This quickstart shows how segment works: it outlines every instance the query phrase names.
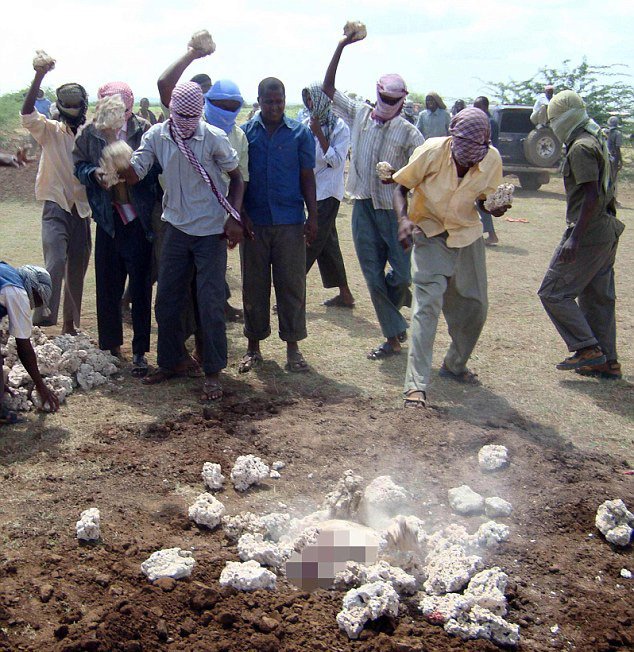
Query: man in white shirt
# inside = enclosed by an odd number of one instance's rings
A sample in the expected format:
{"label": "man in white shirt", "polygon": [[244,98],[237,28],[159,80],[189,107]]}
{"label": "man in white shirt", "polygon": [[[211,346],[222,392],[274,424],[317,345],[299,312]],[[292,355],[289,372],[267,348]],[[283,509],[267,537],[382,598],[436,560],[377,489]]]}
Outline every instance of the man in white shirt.
{"label": "man in white shirt", "polygon": [[544,87],[544,92],[538,96],[534,106],[533,111],[530,117],[531,122],[539,128],[547,124],[547,111],[548,105],[554,94],[554,85],[549,84]]}
{"label": "man in white shirt", "polygon": [[346,158],[350,147],[350,130],[343,120],[334,115],[331,109],[331,101],[322,90],[320,83],[314,83],[302,90],[302,95],[308,115],[302,122],[311,129],[314,136],[316,151],[316,166],[314,170],[316,182],[318,217],[318,225],[317,238],[306,247],[306,272],[308,273],[315,262],[318,264],[324,288],[339,288],[339,295],[325,301],[324,305],[330,307],[354,308],[354,299],[348,285],[344,263],[339,244],[336,226],[336,220],[340,203],[344,195],[344,170]]}

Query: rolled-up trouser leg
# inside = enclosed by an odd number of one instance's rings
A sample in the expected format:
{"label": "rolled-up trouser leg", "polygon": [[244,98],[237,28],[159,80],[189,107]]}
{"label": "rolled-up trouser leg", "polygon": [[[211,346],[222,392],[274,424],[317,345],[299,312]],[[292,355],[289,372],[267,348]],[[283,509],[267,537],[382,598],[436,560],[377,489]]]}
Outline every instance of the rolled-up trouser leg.
{"label": "rolled-up trouser leg", "polygon": [[244,313],[244,334],[248,339],[260,341],[267,338],[271,333],[270,322],[271,266],[271,234],[270,227],[254,225],[255,240],[246,239],[241,245],[240,249],[242,278],[242,294]]}

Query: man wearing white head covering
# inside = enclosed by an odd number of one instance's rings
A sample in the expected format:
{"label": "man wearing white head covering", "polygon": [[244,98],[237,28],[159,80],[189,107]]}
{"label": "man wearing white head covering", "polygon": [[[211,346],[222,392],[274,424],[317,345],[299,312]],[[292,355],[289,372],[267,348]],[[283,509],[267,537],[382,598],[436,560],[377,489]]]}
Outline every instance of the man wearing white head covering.
{"label": "man wearing white head covering", "polygon": [[[24,367],[31,377],[42,401],[42,405],[48,404],[49,410],[55,412],[60,406],[56,395],[45,385],[38,368],[37,359],[30,340],[32,332],[32,319],[31,312],[36,306],[47,312],[52,293],[52,284],[50,275],[45,269],[31,265],[26,265],[16,268],[4,262],[0,262],[0,320],[7,315],[9,324],[9,334],[15,337],[18,356]],[[17,416],[2,404],[5,390],[4,383],[4,375],[0,372],[0,424],[9,424],[18,422]],[[0,370],[4,361],[0,354]]]}
{"label": "man wearing white head covering", "polygon": [[614,264],[619,237],[625,227],[617,218],[606,143],[600,128],[587,114],[583,100],[576,92],[568,90],[554,96],[548,106],[549,125],[559,140],[567,146],[563,174],[567,199],[566,228],[562,241],[556,250],[538,293],[548,314],[572,355],[556,365],[558,370],[574,370],[581,374],[613,379],[621,377],[621,368],[617,360],[616,336]]}

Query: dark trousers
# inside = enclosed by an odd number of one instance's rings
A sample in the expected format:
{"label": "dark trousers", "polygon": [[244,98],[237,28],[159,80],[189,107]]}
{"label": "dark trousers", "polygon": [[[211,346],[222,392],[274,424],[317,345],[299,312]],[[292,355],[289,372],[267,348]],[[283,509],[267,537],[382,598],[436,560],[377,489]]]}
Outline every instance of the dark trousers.
{"label": "dark trousers", "polygon": [[151,259],[152,245],[147,239],[139,218],[125,225],[115,216],[115,237],[110,237],[98,224],[96,228],[95,251],[95,264],[97,307],[97,318],[99,345],[100,349],[109,350],[123,345],[123,336],[121,304],[127,277],[129,282],[133,331],[132,350],[135,355],[142,355],[149,351],[151,323]]}
{"label": "dark trousers", "polygon": [[336,227],[336,220],[340,204],[340,201],[333,196],[317,202],[318,212],[318,229],[317,236],[314,242],[306,248],[306,273],[308,273],[312,266],[317,261],[324,288],[343,287],[347,286],[347,278]]}
{"label": "dark trousers", "polygon": [[225,326],[224,307],[226,298],[225,277],[227,258],[226,240],[219,235],[201,236],[191,236],[167,223],[165,230],[159,270],[158,287],[155,311],[158,328],[158,365],[171,371],[187,358],[183,317],[188,301],[194,267],[196,272],[196,288],[197,308],[200,320],[203,345],[203,369],[206,374],[218,373],[227,366],[227,343]]}
{"label": "dark trousers", "polygon": [[305,261],[306,249],[303,224],[290,225],[254,226],[255,240],[245,240],[241,248],[241,261],[243,286],[244,334],[248,339],[263,340],[271,334],[270,317],[271,276],[274,284],[278,314],[280,339],[287,342],[297,342],[307,337],[306,326],[306,284]]}

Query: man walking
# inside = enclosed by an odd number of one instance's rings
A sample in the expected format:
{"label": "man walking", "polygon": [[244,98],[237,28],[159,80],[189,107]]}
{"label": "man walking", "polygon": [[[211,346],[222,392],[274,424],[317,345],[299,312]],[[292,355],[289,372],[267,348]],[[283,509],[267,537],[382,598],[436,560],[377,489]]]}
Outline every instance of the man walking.
{"label": "man walking", "polygon": [[558,370],[574,370],[579,373],[608,379],[621,379],[621,368],[617,358],[616,336],[614,264],[619,238],[625,227],[616,217],[613,187],[610,181],[610,163],[607,145],[599,127],[587,114],[583,100],[576,92],[568,90],[554,96],[548,106],[548,122],[557,137],[567,147],[563,172],[567,203],[566,218],[567,227],[551,261],[538,293],[548,315],[572,354],[557,365]]}
{"label": "man walking", "polygon": [[[353,100],[335,88],[335,79],[340,57],[345,47],[359,39],[353,32],[339,41],[324,78],[323,91],[333,100],[335,113],[341,116],[351,129],[352,154],[348,180],[348,192],[354,199],[352,218],[352,233],[356,251],[385,341],[367,354],[368,359],[377,360],[401,353],[401,341],[406,339],[407,323],[399,310],[412,298],[409,292],[410,278],[410,256],[399,244],[396,219],[392,207],[391,180],[381,182],[376,171],[377,162],[386,162],[395,170],[405,165],[412,152],[424,140],[420,132],[400,115],[408,92],[404,80],[398,74],[384,75],[376,85],[377,102],[375,107]],[[386,275],[385,268],[388,261],[392,269]]]}
{"label": "man walking", "polygon": [[[490,126],[486,113],[472,107],[463,110],[451,120],[449,137],[431,139],[415,150],[407,165],[393,175],[396,186],[393,196],[395,209],[399,222],[399,239],[404,247],[410,246],[413,237],[412,274],[414,289],[414,300],[404,395],[404,406],[425,407],[431,370],[434,339],[441,309],[447,322],[451,343],[440,370],[440,376],[465,384],[478,384],[477,375],[467,368],[467,363],[485,323],[488,303],[485,252],[480,221],[475,206],[476,201],[484,211],[483,201],[502,182],[502,161],[499,152],[490,146]],[[412,201],[408,211],[408,192],[413,189]],[[501,215],[507,210],[505,206],[492,214]]]}

